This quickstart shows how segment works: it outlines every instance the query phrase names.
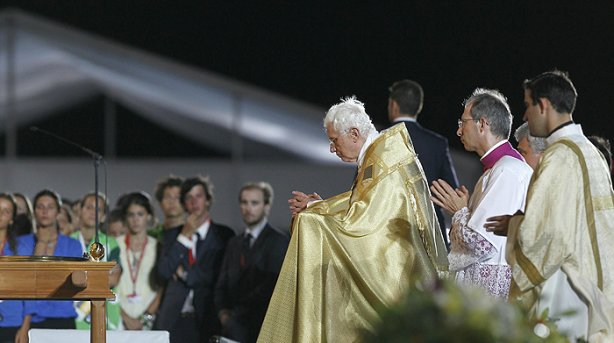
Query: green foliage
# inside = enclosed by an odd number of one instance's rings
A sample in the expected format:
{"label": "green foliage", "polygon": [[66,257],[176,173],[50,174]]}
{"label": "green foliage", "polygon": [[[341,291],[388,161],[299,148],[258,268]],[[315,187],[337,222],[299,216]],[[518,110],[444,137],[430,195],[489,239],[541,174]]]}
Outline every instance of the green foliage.
{"label": "green foliage", "polygon": [[441,281],[432,288],[412,287],[404,300],[397,305],[380,311],[381,321],[374,332],[364,332],[364,342],[382,342],[393,343],[400,342],[433,343],[437,342],[456,343],[490,343],[494,342],[507,343],[540,343],[545,342],[549,343],[568,342],[567,338],[559,333],[552,324],[540,319],[529,320],[527,314],[518,306],[495,299],[476,288],[458,287],[453,281]]}

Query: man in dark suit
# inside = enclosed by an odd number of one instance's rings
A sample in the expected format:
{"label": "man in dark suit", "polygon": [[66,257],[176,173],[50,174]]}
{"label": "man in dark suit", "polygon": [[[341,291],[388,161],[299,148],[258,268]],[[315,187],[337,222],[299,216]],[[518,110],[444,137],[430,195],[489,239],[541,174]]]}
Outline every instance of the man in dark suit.
{"label": "man in dark suit", "polygon": [[[417,82],[410,80],[402,80],[394,83],[389,89],[388,115],[392,124],[404,123],[410,135],[413,145],[426,176],[429,186],[435,180],[440,179],[444,180],[454,188],[458,187],[458,182],[453,164],[450,156],[447,139],[440,135],[423,127],[417,122],[417,118],[422,109],[424,94],[422,88]],[[449,240],[446,233],[446,229],[444,217],[441,208],[435,205],[435,210],[446,245],[449,250]]]}
{"label": "man in dark suit", "polygon": [[164,231],[162,250],[158,263],[158,272],[167,282],[155,325],[156,329],[169,330],[171,342],[208,342],[210,336],[219,333],[220,329],[214,306],[214,291],[227,243],[234,234],[230,228],[211,222],[209,211],[213,199],[212,186],[207,178],[193,177],[185,180],[181,186],[180,200],[188,215],[186,223],[172,229]]}
{"label": "man in dark suit", "polygon": [[244,234],[231,239],[228,245],[216,289],[215,298],[215,303],[222,326],[222,332],[224,336],[242,343],[251,343],[256,341],[285,256],[289,241],[288,236],[279,232],[268,224],[267,218],[273,198],[273,191],[271,186],[266,182],[246,183],[240,190],[239,198],[242,217],[246,227]]}

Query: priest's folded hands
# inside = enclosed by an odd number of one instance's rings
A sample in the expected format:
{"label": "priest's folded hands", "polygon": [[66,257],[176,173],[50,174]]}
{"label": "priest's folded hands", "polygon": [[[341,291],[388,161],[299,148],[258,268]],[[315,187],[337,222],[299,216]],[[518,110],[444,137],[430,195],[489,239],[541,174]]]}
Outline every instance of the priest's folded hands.
{"label": "priest's folded hands", "polygon": [[454,189],[445,181],[441,179],[432,181],[431,192],[431,199],[433,203],[439,206],[451,215],[452,215],[463,208],[467,206],[468,200],[470,195],[466,187],[462,185],[458,188]]}

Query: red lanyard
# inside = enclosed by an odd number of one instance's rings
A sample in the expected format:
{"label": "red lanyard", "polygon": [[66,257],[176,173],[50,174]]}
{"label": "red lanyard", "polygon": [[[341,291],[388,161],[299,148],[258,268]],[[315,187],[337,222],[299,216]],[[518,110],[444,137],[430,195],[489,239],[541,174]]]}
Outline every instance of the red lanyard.
{"label": "red lanyard", "polygon": [[130,252],[131,254],[130,245],[130,236],[128,233],[125,238],[126,247],[127,253],[127,260],[131,279],[133,286],[133,294],[136,294],[136,282],[138,277],[138,273],[144,256],[144,252],[148,242],[148,240],[146,240],[142,247],[140,256],[135,267],[135,269],[133,272],[132,266],[132,262],[130,258]]}

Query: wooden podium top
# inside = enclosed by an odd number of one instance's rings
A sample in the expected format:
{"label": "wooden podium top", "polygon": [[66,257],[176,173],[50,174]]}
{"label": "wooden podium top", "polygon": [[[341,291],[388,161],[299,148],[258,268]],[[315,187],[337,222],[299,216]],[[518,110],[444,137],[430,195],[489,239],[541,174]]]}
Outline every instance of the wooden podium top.
{"label": "wooden podium top", "polygon": [[109,285],[109,271],[115,266],[115,262],[91,262],[74,258],[63,260],[59,258],[42,257],[38,258],[15,256],[0,257],[0,299],[40,299],[93,300],[115,299],[115,295],[111,291]]}

